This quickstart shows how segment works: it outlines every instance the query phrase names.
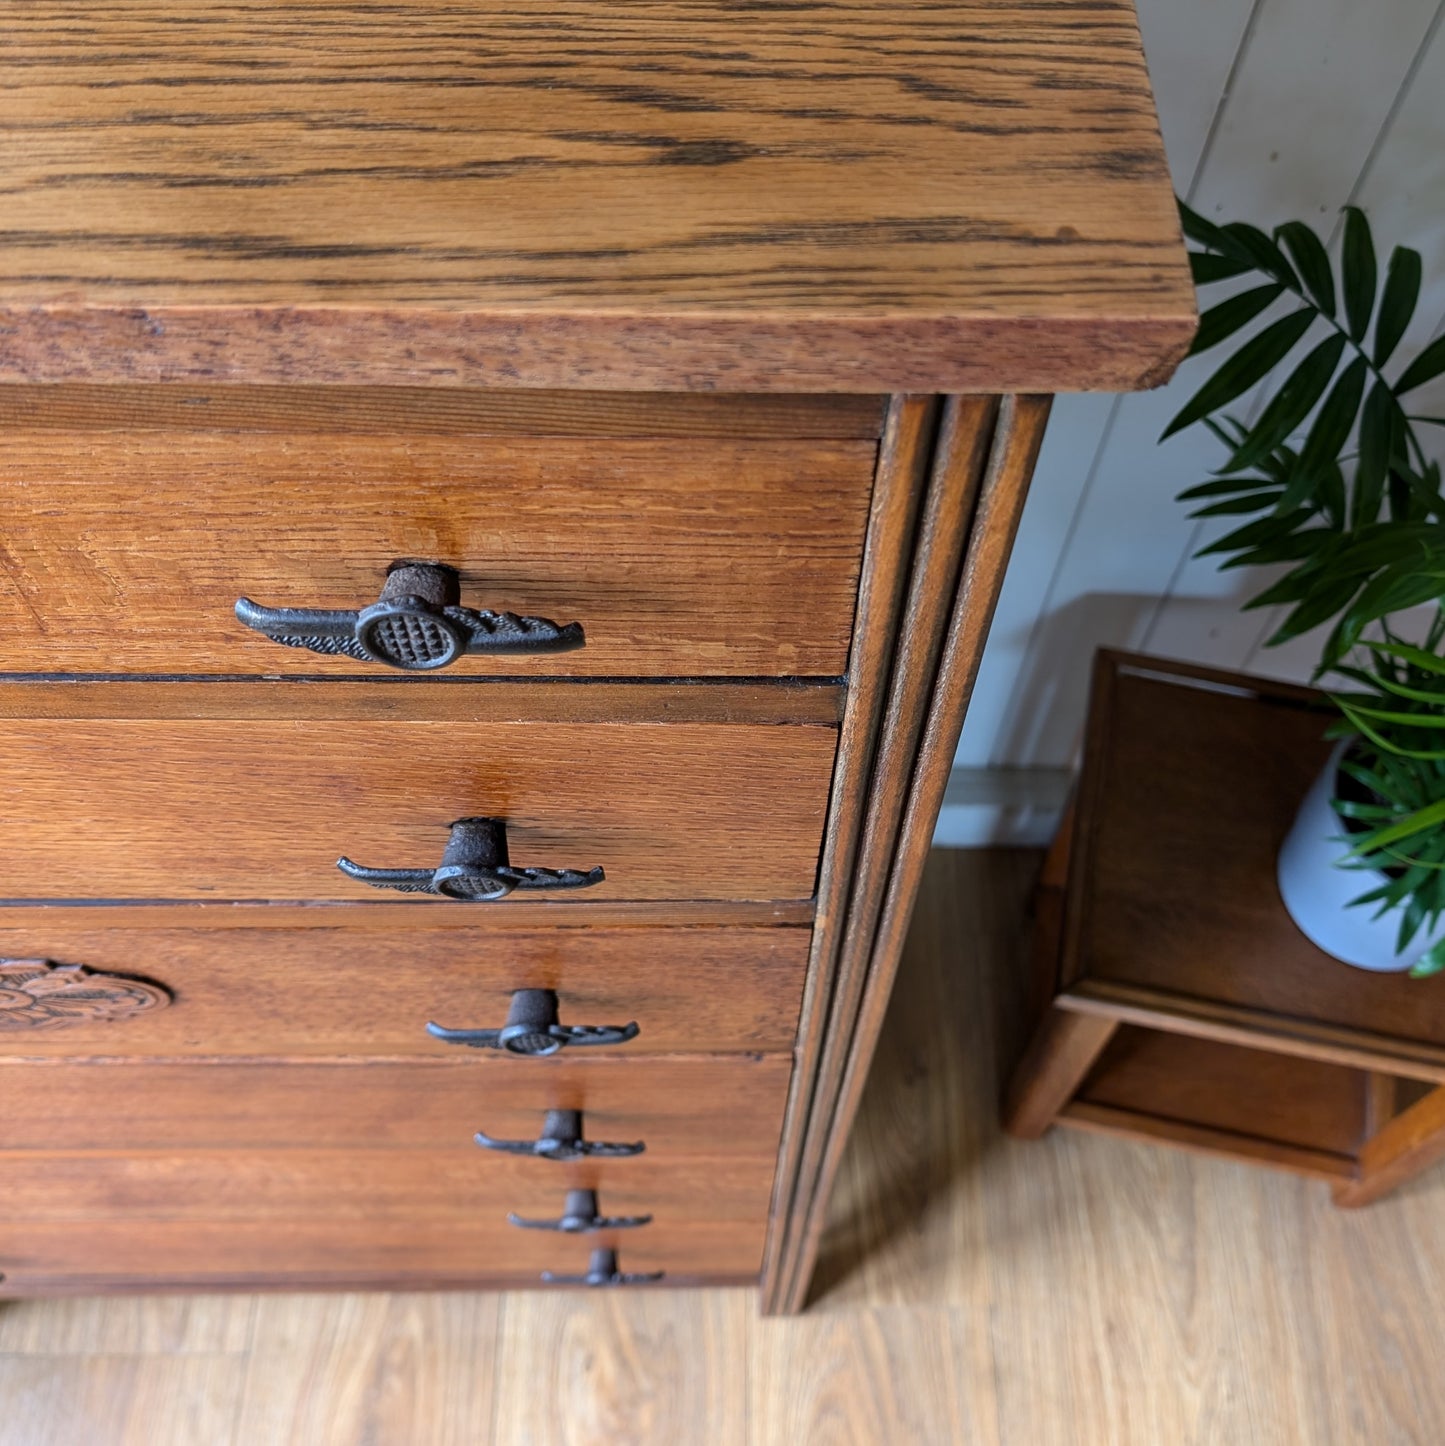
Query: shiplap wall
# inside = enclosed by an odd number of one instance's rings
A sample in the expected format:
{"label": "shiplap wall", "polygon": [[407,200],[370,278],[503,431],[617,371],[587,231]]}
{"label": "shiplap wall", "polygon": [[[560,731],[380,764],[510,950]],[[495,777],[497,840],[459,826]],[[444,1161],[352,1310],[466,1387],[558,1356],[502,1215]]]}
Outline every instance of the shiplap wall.
{"label": "shiplap wall", "polygon": [[[1189,521],[1174,496],[1218,464],[1218,445],[1200,428],[1157,444],[1164,425],[1226,352],[1186,363],[1171,385],[1146,395],[1058,397],[989,640],[938,833],[939,843],[1033,842],[1047,837],[1080,740],[1091,655],[1106,644],[1303,680],[1319,655],[1317,636],[1271,650],[1263,647],[1272,619],[1237,605],[1264,584],[1259,574],[1218,573],[1211,560],[1191,557],[1211,532]],[[1336,249],[1341,207],[1353,203],[1368,211],[1382,253],[1395,243],[1411,244],[1424,255],[1425,284],[1416,323],[1399,355],[1418,349],[1445,325],[1445,0],[1138,0],[1140,20],[1176,190],[1208,217],[1270,226],[1294,217],[1311,221]],[[1445,411],[1445,395],[1436,387],[1427,406],[1411,410]],[[1437,456],[1445,449],[1445,431],[1426,437]]]}

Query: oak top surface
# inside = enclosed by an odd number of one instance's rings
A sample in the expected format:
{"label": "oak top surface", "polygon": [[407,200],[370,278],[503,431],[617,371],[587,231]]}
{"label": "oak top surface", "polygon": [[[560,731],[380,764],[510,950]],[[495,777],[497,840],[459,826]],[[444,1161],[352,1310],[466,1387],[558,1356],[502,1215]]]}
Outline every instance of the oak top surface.
{"label": "oak top surface", "polygon": [[291,380],[782,390],[1045,390],[1134,387],[1160,379],[1187,346],[1195,311],[1133,11],[1127,0],[886,4],[863,0],[574,0],[570,3],[332,3],[0,0],[0,380]]}

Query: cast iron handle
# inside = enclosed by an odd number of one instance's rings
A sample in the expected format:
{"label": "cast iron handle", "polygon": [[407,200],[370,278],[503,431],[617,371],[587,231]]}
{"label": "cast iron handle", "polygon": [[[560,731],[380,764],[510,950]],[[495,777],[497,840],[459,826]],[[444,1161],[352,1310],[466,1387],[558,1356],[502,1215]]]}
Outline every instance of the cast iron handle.
{"label": "cast iron handle", "polygon": [[450,1029],[430,1021],[426,1027],[429,1034],[443,1042],[477,1048],[489,1048],[526,1056],[549,1056],[569,1045],[586,1046],[608,1046],[624,1043],[636,1037],[640,1030],[635,1022],[617,1026],[564,1026],[558,1022],[558,999],[555,991],[538,989],[514,991],[505,1025],[499,1029]]}
{"label": "cast iron handle", "polygon": [[445,668],[466,653],[552,653],[581,648],[586,640],[580,623],[561,625],[544,618],[459,607],[459,573],[448,565],[407,560],[392,563],[377,602],[358,610],[263,607],[244,597],[235,602],[235,614],[241,623],[282,644],[418,672]]}
{"label": "cast iron handle", "polygon": [[617,1252],[609,1247],[591,1251],[588,1271],[581,1275],[562,1275],[547,1271],[542,1272],[540,1279],[545,1283],[563,1285],[579,1285],[593,1287],[612,1287],[653,1283],[665,1277],[662,1271],[643,1273],[624,1273],[619,1270]]}
{"label": "cast iron handle", "polygon": [[597,1193],[589,1188],[567,1191],[562,1215],[555,1219],[529,1219],[510,1212],[507,1217],[508,1223],[519,1228],[573,1234],[592,1233],[597,1231],[634,1229],[650,1224],[653,1215],[606,1217],[599,1214]]}
{"label": "cast iron handle", "polygon": [[407,892],[437,894],[459,901],[485,901],[498,899],[517,889],[582,888],[602,882],[605,876],[600,866],[585,872],[571,869],[515,868],[509,864],[505,819],[474,817],[453,821],[449,840],[438,868],[367,868],[344,856],[337,860],[337,867],[349,877],[372,886]]}
{"label": "cast iron handle", "polygon": [[498,1140],[480,1131],[474,1136],[476,1144],[486,1149],[514,1155],[532,1156],[553,1161],[565,1162],[590,1157],[615,1158],[635,1156],[645,1151],[645,1143],[616,1143],[589,1141],[582,1137],[582,1112],[575,1110],[550,1110],[546,1114],[541,1135],[535,1140]]}

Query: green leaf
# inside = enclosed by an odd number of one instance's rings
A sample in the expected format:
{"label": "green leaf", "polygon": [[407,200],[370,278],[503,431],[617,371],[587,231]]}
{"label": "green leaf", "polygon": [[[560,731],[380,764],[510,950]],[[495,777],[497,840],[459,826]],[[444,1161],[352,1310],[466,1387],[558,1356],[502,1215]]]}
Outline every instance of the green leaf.
{"label": "green leaf", "polygon": [[[1366,853],[1375,852],[1431,828],[1436,828],[1445,822],[1445,799],[1441,799],[1417,811],[1393,826],[1377,832],[1351,850],[1345,857],[1354,858]],[[1445,720],[1440,721],[1445,727]]]}
{"label": "green leaf", "polygon": [[1250,257],[1257,269],[1298,290],[1302,290],[1300,279],[1278,245],[1259,228],[1243,222],[1231,222],[1220,228],[1224,238],[1233,243],[1237,253],[1242,252]]}
{"label": "green leaf", "polygon": [[1351,525],[1357,527],[1375,522],[1378,517],[1393,449],[1395,400],[1386,383],[1376,382],[1367,397],[1361,418],[1359,437],[1359,457],[1357,462]]}
{"label": "green leaf", "polygon": [[1266,642],[1266,646],[1276,646],[1319,626],[1338,614],[1348,605],[1359,589],[1358,579],[1336,579],[1314,590],[1295,607],[1276,631]]}
{"label": "green leaf", "polygon": [[1445,938],[1442,938],[1429,948],[1410,969],[1409,977],[1413,979],[1423,979],[1432,977],[1445,970]]}
{"label": "green leaf", "polygon": [[1336,461],[1353,428],[1359,409],[1369,365],[1363,357],[1357,357],[1339,375],[1314,420],[1301,451],[1301,468],[1311,474]]}
{"label": "green leaf", "polygon": [[[1412,701],[1420,702],[1439,709],[1445,714],[1445,689],[1434,691],[1411,687],[1390,678],[1380,677],[1374,681],[1374,686],[1397,697]],[[1361,679],[1368,680],[1368,674],[1357,674]]]}
{"label": "green leaf", "polygon": [[[1274,564],[1310,557],[1336,535],[1331,529],[1314,528],[1295,532],[1274,542],[1254,547],[1220,564],[1220,570]],[[1245,603],[1245,608],[1255,607],[1256,602]]]}
{"label": "green leaf", "polygon": [[1236,452],[1226,467],[1231,472],[1254,466],[1297,428],[1319,401],[1334,374],[1346,344],[1346,338],[1336,332],[1311,350],[1281,386],[1253,428],[1247,441]]}
{"label": "green leaf", "polygon": [[1341,633],[1348,639],[1346,646],[1351,648],[1369,624],[1391,614],[1440,598],[1445,592],[1445,573],[1438,569],[1421,569],[1418,564],[1406,563],[1382,570],[1367,583],[1354,605],[1341,621]]}
{"label": "green leaf", "polygon": [[1283,519],[1272,515],[1244,526],[1199,550],[1195,555],[1200,557],[1257,546],[1292,532],[1308,520],[1310,514],[1306,510],[1302,510]]}
{"label": "green leaf", "polygon": [[1355,710],[1340,700],[1341,709],[1355,729],[1386,753],[1423,761],[1445,760],[1445,750],[1433,751],[1425,751],[1406,748],[1395,742],[1389,741],[1373,728],[1367,720],[1357,715]]}
{"label": "green leaf", "polygon": [[1313,229],[1300,221],[1290,221],[1276,229],[1275,235],[1289,253],[1309,295],[1329,318],[1335,317],[1336,299],[1334,275],[1326,249]]}
{"label": "green leaf", "polygon": [[1406,247],[1396,247],[1390,259],[1376,326],[1373,356],[1376,366],[1383,367],[1395,350],[1413,316],[1418,301],[1422,276],[1422,260],[1418,252]]}
{"label": "green leaf", "polygon": [[[1445,716],[1426,712],[1412,713],[1364,705],[1353,699],[1348,706],[1352,716],[1358,716],[1380,722],[1395,724],[1405,727],[1431,730],[1445,729]],[[1440,806],[1445,809],[1445,799],[1441,799]]]}
{"label": "green leaf", "polygon": [[1247,602],[1242,609],[1246,611],[1283,604],[1292,604],[1302,600],[1310,589],[1309,567],[1293,570]]}
{"label": "green leaf", "polygon": [[1445,660],[1416,646],[1395,641],[1364,640],[1364,645],[1379,654],[1408,663],[1424,671],[1445,676]]}
{"label": "green leaf", "polygon": [[1284,497],[1284,492],[1275,490],[1265,493],[1255,493],[1218,502],[1191,512],[1190,517],[1198,519],[1220,516],[1241,515],[1276,508]]}
{"label": "green leaf", "polygon": [[1193,281],[1197,287],[1232,278],[1253,269],[1250,262],[1210,252],[1190,252],[1189,257]]}
{"label": "green leaf", "polygon": [[1274,490],[1278,485],[1270,478],[1233,476],[1195,485],[1177,494],[1176,501],[1192,501],[1204,498],[1261,490]]}
{"label": "green leaf", "polygon": [[1407,367],[1395,384],[1394,389],[1396,396],[1401,396],[1433,379],[1445,371],[1445,334],[1429,344]]}
{"label": "green leaf", "polygon": [[1230,250],[1220,227],[1206,219],[1191,208],[1180,198],[1176,197],[1182,228],[1186,236],[1190,239],[1216,250]]}
{"label": "green leaf", "polygon": [[1320,479],[1317,494],[1325,519],[1334,529],[1344,527],[1347,510],[1346,489],[1343,473],[1336,460],[1320,468]]}
{"label": "green leaf", "polygon": [[1259,381],[1293,349],[1317,318],[1317,312],[1307,307],[1277,321],[1249,341],[1225,363],[1216,372],[1173,419],[1162,435],[1162,440],[1232,401]]}
{"label": "green leaf", "polygon": [[1213,347],[1226,339],[1263,311],[1285,291],[1280,283],[1270,283],[1230,298],[1212,307],[1201,315],[1199,327],[1189,354],[1196,355]]}
{"label": "green leaf", "polygon": [[1377,281],[1377,266],[1374,246],[1368,221],[1363,212],[1351,205],[1345,208],[1345,221],[1343,251],[1343,278],[1345,307],[1350,337],[1357,342],[1362,340],[1369,326],[1374,306]]}
{"label": "green leaf", "polygon": [[1318,485],[1322,479],[1312,475],[1299,465],[1287,483],[1276,505],[1278,511],[1283,514],[1309,505],[1313,511],[1318,491]]}

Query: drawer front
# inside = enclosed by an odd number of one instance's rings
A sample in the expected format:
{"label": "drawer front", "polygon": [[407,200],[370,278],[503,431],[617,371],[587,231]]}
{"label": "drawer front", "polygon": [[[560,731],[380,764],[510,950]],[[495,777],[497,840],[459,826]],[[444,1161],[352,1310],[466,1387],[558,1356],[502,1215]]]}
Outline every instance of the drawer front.
{"label": "drawer front", "polygon": [[[496,1139],[536,1140],[547,1110],[581,1110],[586,1139],[646,1146],[645,1157],[664,1163],[677,1158],[755,1159],[776,1153],[791,1064],[790,1057],[572,1059],[565,1054],[549,1059],[473,1058],[442,1060],[258,1064],[0,1061],[0,1150],[50,1150],[317,1147],[475,1148],[470,1143],[479,1130]],[[553,1161],[529,1160],[544,1180],[564,1179],[569,1166]],[[474,1148],[482,1167],[508,1157]]]}
{"label": "drawer front", "polygon": [[[345,908],[339,928],[97,927],[96,914],[124,917],[128,910],[51,908],[11,912],[28,915],[21,927],[0,927],[0,1055],[123,1053],[128,1056],[355,1054],[450,1056],[458,1049],[427,1034],[429,1020],[454,1028],[497,1028],[505,1022],[514,990],[553,990],[561,1025],[638,1024],[635,1040],[606,1048],[609,1059],[644,1053],[786,1051],[792,1048],[810,939],[804,928],[514,928],[503,919],[465,927],[427,925],[452,911],[421,910],[415,927],[369,927],[366,910]],[[131,975],[163,986],[160,1008],[147,995],[131,998]],[[5,960],[48,960],[60,970],[11,969],[9,995]],[[95,970],[60,988],[65,965]]]}
{"label": "drawer front", "polygon": [[6,840],[2,886],[7,899],[395,899],[337,871],[338,855],[378,869],[438,867],[452,820],[479,815],[505,818],[512,865],[606,871],[606,880],[592,888],[544,896],[565,899],[799,899],[813,893],[837,732],[819,726],[663,725],[355,721],[314,716],[304,720],[0,719],[0,825]]}
{"label": "drawer front", "polygon": [[391,674],[383,664],[280,645],[239,624],[233,611],[239,598],[278,608],[362,609],[376,602],[389,565],[399,559],[433,560],[459,570],[461,605],[582,623],[587,643],[581,650],[532,656],[473,654],[454,663],[451,673],[517,676],[834,676],[845,670],[876,447],[868,440],[258,434],[191,431],[64,433],[0,429],[0,513],[5,519],[6,567],[0,571],[0,671],[198,674]]}
{"label": "drawer front", "polygon": [[[579,1272],[596,1246],[617,1247],[623,1270],[657,1271],[679,1279],[748,1277],[759,1269],[774,1166],[771,1155],[754,1158],[604,1161],[564,1166],[453,1150],[232,1150],[1,1153],[0,1294],[91,1285],[246,1283],[417,1278],[458,1283],[536,1283],[541,1271]],[[599,1211],[609,1217],[652,1217],[646,1225],[576,1236],[509,1225],[509,1211],[534,1222],[558,1218],[568,1189],[594,1189]]]}
{"label": "drawer front", "polygon": [[[401,1221],[286,1219],[166,1223],[101,1221],[82,1225],[20,1221],[8,1235],[0,1230],[0,1299],[47,1295],[139,1291],[337,1287],[416,1290],[435,1287],[520,1288],[539,1284],[542,1270],[581,1275],[602,1237],[550,1235],[517,1243],[523,1233],[471,1217]],[[766,1219],[752,1227],[701,1223],[615,1241],[621,1271],[662,1274],[661,1285],[752,1284],[760,1269]]]}

